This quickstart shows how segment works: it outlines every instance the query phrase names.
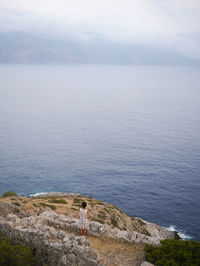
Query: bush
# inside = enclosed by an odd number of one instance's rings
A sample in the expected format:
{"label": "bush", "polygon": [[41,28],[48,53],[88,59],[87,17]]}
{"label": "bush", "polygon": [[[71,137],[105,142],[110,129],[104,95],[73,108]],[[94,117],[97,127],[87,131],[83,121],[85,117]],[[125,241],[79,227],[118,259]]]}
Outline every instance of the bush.
{"label": "bush", "polygon": [[38,265],[36,266],[42,265],[42,264],[39,258],[39,254],[37,252],[35,255],[33,254],[28,246],[18,245],[13,245],[11,244],[11,240],[2,235],[0,231],[0,265],[9,266],[31,266]]}
{"label": "bush", "polygon": [[111,217],[111,222],[114,227],[118,227],[118,222],[115,217]]}
{"label": "bush", "polygon": [[63,199],[53,199],[48,202],[52,203],[63,204],[69,204]]}
{"label": "bush", "polygon": [[8,191],[4,193],[3,193],[2,197],[7,197],[16,196],[18,195],[14,192],[12,191]]}
{"label": "bush", "polygon": [[145,259],[150,262],[157,266],[186,266],[190,265],[191,266],[195,266],[200,265],[200,242],[195,241],[175,240],[164,240],[162,241],[161,242],[161,246],[158,246],[146,245],[145,250],[146,254],[145,255]]}
{"label": "bush", "polygon": [[48,207],[52,209],[52,210],[56,210],[57,209],[55,205],[52,205],[44,203],[39,203],[40,205],[44,207]]}

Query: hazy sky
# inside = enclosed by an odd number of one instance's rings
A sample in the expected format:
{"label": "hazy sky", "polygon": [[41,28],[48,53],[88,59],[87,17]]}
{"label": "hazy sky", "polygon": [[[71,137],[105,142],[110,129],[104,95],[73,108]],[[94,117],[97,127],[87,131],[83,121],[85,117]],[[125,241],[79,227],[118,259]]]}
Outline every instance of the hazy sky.
{"label": "hazy sky", "polygon": [[59,38],[65,38],[76,39],[84,41],[100,38],[120,42],[149,44],[153,46],[166,48],[194,58],[200,58],[200,0],[33,0],[0,0],[0,31],[22,31]]}

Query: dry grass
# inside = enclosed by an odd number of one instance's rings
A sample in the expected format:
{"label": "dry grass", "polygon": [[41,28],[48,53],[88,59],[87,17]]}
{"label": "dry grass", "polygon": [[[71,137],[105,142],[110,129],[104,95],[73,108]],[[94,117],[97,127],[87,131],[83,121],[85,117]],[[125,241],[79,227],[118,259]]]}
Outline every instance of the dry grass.
{"label": "dry grass", "polygon": [[143,246],[133,244],[129,244],[125,243],[115,240],[107,238],[90,237],[88,236],[87,238],[90,242],[92,248],[97,252],[100,262],[101,263],[106,265],[107,266],[139,266],[143,260],[144,258],[144,250]]}

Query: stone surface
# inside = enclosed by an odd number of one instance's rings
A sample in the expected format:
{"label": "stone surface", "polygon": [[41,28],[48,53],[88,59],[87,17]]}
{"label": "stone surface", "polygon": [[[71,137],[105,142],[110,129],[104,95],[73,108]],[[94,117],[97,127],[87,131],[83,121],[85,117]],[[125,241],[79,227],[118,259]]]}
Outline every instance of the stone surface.
{"label": "stone surface", "polygon": [[[60,221],[65,217],[60,217],[54,213],[47,212],[37,217],[20,218],[13,214],[9,214],[6,218],[0,217],[0,230],[6,235],[11,238],[15,242],[21,244],[29,245],[32,249],[40,249],[43,260],[43,262],[50,266],[57,265],[99,265],[97,259],[97,255],[95,251],[91,248],[88,240],[83,237],[77,237],[74,235],[61,230],[57,230],[53,227],[46,224],[52,224],[52,219],[57,219],[58,223],[60,223],[63,228],[65,226]],[[54,226],[57,224],[54,222]]]}
{"label": "stone surface", "polygon": [[[36,200],[32,198],[25,198],[19,197],[7,199],[0,199],[0,230],[17,243],[26,244],[30,246],[34,249],[40,249],[43,255],[44,263],[51,265],[99,265],[97,255],[90,245],[90,242],[84,237],[76,236],[79,232],[79,221],[76,214],[72,213],[72,209],[78,211],[77,206],[81,201],[86,199],[74,194],[53,193],[41,195]],[[91,209],[93,221],[89,221],[89,227],[88,234],[90,238],[94,237],[110,239],[114,241],[119,240],[127,244],[148,244],[159,245],[161,240],[175,238],[175,232],[172,232],[155,224],[147,222],[139,218],[127,216],[115,206],[108,203],[100,202],[94,199],[88,198],[88,205]],[[56,200],[58,196],[66,200],[65,204],[55,204]],[[113,216],[117,222],[117,228],[112,224],[111,219]],[[48,207],[54,204],[56,212],[53,211]],[[99,216],[104,218],[104,224],[102,219],[94,221]]]}
{"label": "stone surface", "polygon": [[142,262],[141,266],[155,266],[149,262],[145,261],[143,262]]}

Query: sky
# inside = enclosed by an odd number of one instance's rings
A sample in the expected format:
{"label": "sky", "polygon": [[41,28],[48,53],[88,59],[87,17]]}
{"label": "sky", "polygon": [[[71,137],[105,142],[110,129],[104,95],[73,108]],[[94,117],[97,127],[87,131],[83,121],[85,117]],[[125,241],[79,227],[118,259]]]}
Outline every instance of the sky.
{"label": "sky", "polygon": [[162,48],[196,59],[200,59],[200,0],[33,0],[0,0],[0,32],[19,31],[37,34],[38,35],[58,39],[69,40],[76,40],[86,42],[100,39],[123,43],[144,44],[150,46]]}

